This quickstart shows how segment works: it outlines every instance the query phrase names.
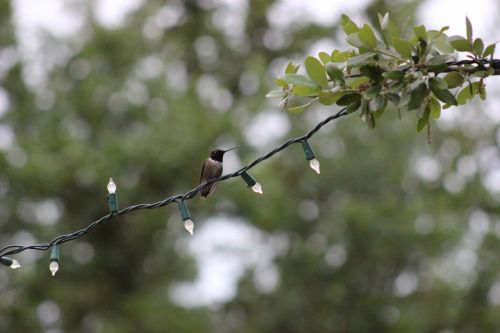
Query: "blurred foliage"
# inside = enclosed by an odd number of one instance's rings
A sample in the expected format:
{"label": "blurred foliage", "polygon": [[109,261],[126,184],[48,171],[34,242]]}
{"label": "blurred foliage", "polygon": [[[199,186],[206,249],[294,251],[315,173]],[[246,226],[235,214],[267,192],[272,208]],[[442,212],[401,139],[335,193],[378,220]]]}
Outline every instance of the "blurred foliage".
{"label": "blurred foliage", "polygon": [[[267,97],[279,98],[283,108],[293,113],[303,112],[316,102],[327,105],[345,106],[348,113],[357,113],[372,129],[386,111],[391,112],[414,111],[417,119],[417,132],[427,128],[429,136],[431,121],[441,116],[441,109],[447,109],[453,106],[464,105],[476,95],[486,100],[485,78],[496,74],[499,60],[493,59],[496,43],[490,44],[485,48],[482,38],[473,39],[473,30],[471,22],[466,18],[467,36],[447,36],[448,25],[438,30],[427,30],[424,25],[413,26],[411,36],[407,26],[397,27],[387,11],[384,15],[378,14],[379,38],[369,23],[359,27],[348,15],[342,15],[342,28],[346,35],[346,42],[358,50],[343,50],[338,49],[319,52],[318,57],[309,56],[304,60],[305,75],[298,74],[300,66],[290,62],[283,74],[276,79],[276,84],[281,88],[267,93]],[[469,59],[458,61],[458,52],[464,52]]]}
{"label": "blurred foliage", "polygon": [[[479,112],[464,114],[465,121],[435,128],[431,145],[415,135],[411,117],[392,115],[373,132],[361,127],[351,116],[326,127],[310,143],[322,165],[322,175],[315,175],[304,160],[300,148],[292,148],[261,165],[253,173],[263,185],[265,196],[257,197],[236,180],[221,183],[215,195],[206,201],[195,199],[188,204],[198,229],[209,216],[224,215],[244,220],[268,234],[283,237],[286,245],[274,262],[279,281],[268,289],[258,285],[258,270],[249,269],[239,283],[235,299],[209,307],[184,308],[172,301],[169,292],[174,283],[196,278],[196,261],[178,244],[187,237],[175,207],[135,213],[115,219],[82,239],[61,246],[61,269],[53,279],[48,270],[48,253],[27,252],[17,256],[24,267],[15,271],[0,269],[0,332],[358,332],[493,332],[499,325],[500,288],[496,256],[500,249],[497,197],[487,190],[488,173],[495,170],[497,124]],[[9,106],[1,120],[3,137],[11,129],[14,139],[0,153],[0,244],[46,241],[58,234],[74,231],[106,213],[106,185],[110,175],[115,179],[121,207],[140,202],[152,202],[196,186],[203,161],[213,147],[240,146],[238,154],[245,163],[267,149],[248,144],[247,130],[253,119],[269,112],[284,116],[263,97],[272,85],[272,75],[284,69],[288,60],[307,56],[308,48],[321,38],[334,40],[339,27],[304,23],[284,31],[270,25],[268,13],[273,1],[253,0],[247,9],[243,29],[220,23],[234,14],[224,5],[209,1],[152,1],[132,13],[123,27],[106,29],[93,19],[91,1],[82,13],[87,20],[79,39],[68,40],[47,36],[38,58],[45,64],[63,46],[70,50],[42,81],[19,58],[0,75],[0,87],[8,94]],[[17,46],[8,2],[0,2],[0,52],[4,54]],[[288,116],[291,127],[285,137],[298,135],[332,112],[320,106],[309,113]],[[373,9],[399,8],[401,15],[408,15],[420,1],[376,1],[366,14],[373,19]],[[167,8],[174,11],[165,17],[160,15]],[[396,23],[405,20],[394,14]]]}

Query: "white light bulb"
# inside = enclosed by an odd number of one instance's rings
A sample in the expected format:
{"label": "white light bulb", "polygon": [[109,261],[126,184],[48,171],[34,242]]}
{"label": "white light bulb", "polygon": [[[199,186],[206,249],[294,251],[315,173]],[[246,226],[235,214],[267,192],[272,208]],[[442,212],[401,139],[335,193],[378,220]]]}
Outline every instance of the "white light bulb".
{"label": "white light bulb", "polygon": [[186,221],[185,219],[184,225],[185,229],[191,234],[189,235],[193,235],[194,229],[194,224],[192,220],[191,219],[187,219]]}
{"label": "white light bulb", "polygon": [[257,193],[262,194],[263,194],[262,187],[260,184],[261,183],[256,183],[256,184],[252,186],[252,190]]}
{"label": "white light bulb", "polygon": [[112,178],[110,178],[110,180],[107,186],[107,189],[110,194],[113,193],[115,193],[117,187]]}
{"label": "white light bulb", "polygon": [[313,158],[315,159],[310,160],[310,167],[318,174],[320,174],[320,163],[317,159]]}
{"label": "white light bulb", "polygon": [[19,263],[16,259],[13,259],[11,265],[9,266],[11,269],[15,269],[21,267]]}
{"label": "white light bulb", "polygon": [[49,269],[52,274],[52,276],[54,276],[58,270],[59,269],[59,265],[57,261],[51,261],[49,267]]}

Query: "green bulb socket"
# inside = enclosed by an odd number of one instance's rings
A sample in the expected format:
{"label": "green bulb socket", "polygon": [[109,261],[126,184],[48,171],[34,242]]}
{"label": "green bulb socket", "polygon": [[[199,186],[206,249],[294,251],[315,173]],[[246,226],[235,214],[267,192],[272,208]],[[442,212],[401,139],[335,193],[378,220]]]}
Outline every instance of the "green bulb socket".
{"label": "green bulb socket", "polygon": [[13,261],[13,259],[9,257],[3,256],[1,257],[0,258],[0,262],[1,264],[6,266],[9,267],[12,265]]}
{"label": "green bulb socket", "polygon": [[301,140],[302,145],[305,155],[306,160],[309,161],[315,158],[315,156],[312,150],[312,149],[306,140],[302,141]]}
{"label": "green bulb socket", "polygon": [[108,205],[110,210],[111,214],[116,214],[118,211],[117,193],[109,193],[107,196]]}
{"label": "green bulb socket", "polygon": [[52,245],[50,256],[50,261],[59,261],[59,245],[57,244],[53,244],[55,245]]}
{"label": "green bulb socket", "polygon": [[192,218],[191,217],[189,211],[185,202],[184,201],[180,201],[179,203],[178,201],[178,206],[182,220],[185,221]]}
{"label": "green bulb socket", "polygon": [[246,172],[243,172],[241,175],[241,176],[248,186],[248,187],[252,187],[257,183],[255,179],[250,175]]}

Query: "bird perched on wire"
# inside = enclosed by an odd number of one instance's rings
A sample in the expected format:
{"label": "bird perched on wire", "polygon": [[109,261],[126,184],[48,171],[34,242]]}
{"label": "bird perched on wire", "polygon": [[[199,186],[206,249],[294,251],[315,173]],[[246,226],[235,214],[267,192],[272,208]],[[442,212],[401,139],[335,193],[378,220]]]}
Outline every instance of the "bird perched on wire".
{"label": "bird perched on wire", "polygon": [[[239,147],[235,147],[230,149],[225,150],[217,149],[210,152],[208,159],[204,162],[200,178],[200,184],[205,183],[210,180],[221,176],[223,169],[223,157],[225,153]],[[217,183],[213,183],[213,184],[206,186],[200,191],[200,195],[205,198],[214,192],[217,186]]]}

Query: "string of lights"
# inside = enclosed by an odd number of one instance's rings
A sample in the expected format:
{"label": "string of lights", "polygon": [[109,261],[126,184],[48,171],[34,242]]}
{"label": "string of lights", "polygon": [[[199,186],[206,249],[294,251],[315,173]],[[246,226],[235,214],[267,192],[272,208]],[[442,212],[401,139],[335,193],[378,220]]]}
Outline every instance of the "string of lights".
{"label": "string of lights", "polygon": [[20,267],[18,260],[8,257],[28,250],[34,250],[45,251],[50,249],[50,262],[49,269],[53,277],[59,269],[59,261],[60,245],[79,238],[91,232],[98,226],[110,220],[114,217],[127,214],[133,211],[144,209],[154,209],[177,203],[180,214],[185,228],[192,236],[194,231],[194,224],[186,204],[187,201],[193,198],[203,189],[215,183],[227,180],[236,177],[242,177],[248,187],[252,189],[255,193],[263,194],[262,186],[247,172],[264,161],[284,150],[291,145],[297,143],[301,143],[305,155],[305,159],[310,162],[310,166],[318,175],[320,172],[320,162],[316,159],[311,147],[307,141],[326,124],[332,121],[348,114],[347,109],[343,108],[337,113],[326,118],[304,135],[289,140],[243,167],[236,171],[208,181],[199,185],[184,194],[175,195],[160,201],[153,203],[140,204],[129,206],[121,210],[118,208],[117,187],[111,177],[107,187],[108,192],[107,199],[110,213],[90,223],[86,227],[72,233],[57,236],[51,242],[28,245],[9,245],[0,249],[0,264],[7,266],[13,269]]}

